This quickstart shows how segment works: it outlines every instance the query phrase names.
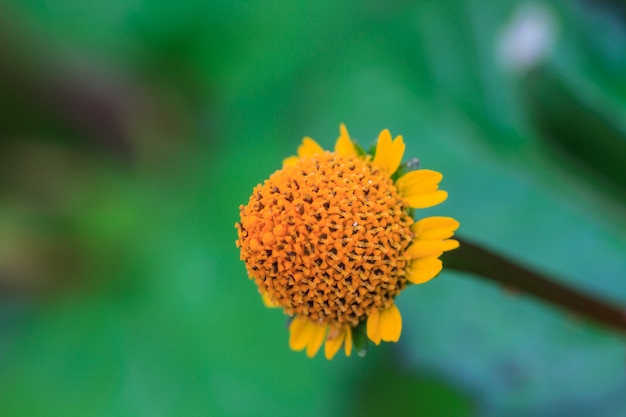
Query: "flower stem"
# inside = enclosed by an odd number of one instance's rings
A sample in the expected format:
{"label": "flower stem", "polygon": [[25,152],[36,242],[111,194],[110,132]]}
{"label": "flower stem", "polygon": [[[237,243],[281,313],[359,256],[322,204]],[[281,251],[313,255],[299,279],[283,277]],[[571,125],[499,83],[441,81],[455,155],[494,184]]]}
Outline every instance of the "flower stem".
{"label": "flower stem", "polygon": [[459,248],[447,253],[442,257],[446,269],[451,269],[472,274],[479,278],[491,280],[513,290],[526,293],[571,312],[581,317],[609,327],[626,335],[626,309],[612,304],[606,301],[569,286],[558,280],[524,267],[476,244],[457,238],[460,242]]}

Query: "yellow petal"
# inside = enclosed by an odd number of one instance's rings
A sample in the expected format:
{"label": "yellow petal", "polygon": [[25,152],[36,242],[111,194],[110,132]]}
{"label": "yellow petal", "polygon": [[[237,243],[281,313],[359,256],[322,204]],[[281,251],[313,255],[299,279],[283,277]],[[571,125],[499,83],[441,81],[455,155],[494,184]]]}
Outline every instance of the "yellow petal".
{"label": "yellow petal", "polygon": [[440,172],[425,169],[408,172],[396,181],[395,185],[398,190],[399,194],[403,196],[409,205],[413,208],[426,208],[444,201],[448,194],[443,191],[438,191],[438,185],[443,176]]}
{"label": "yellow petal", "polygon": [[300,316],[296,316],[291,322],[289,327],[290,335],[289,341],[289,345],[292,350],[299,351],[303,349],[308,345],[311,334],[311,324],[310,320],[305,317]]}
{"label": "yellow petal", "polygon": [[313,329],[311,332],[311,336],[306,350],[306,354],[310,359],[316,355],[324,341],[327,329],[327,325],[320,325],[316,323],[310,322]]}
{"label": "yellow petal", "polygon": [[449,251],[455,249],[459,247],[459,243],[457,240],[453,239],[447,239],[442,242],[442,245],[443,251]]}
{"label": "yellow petal", "polygon": [[402,136],[398,136],[392,141],[390,131],[385,128],[379,135],[374,159],[372,163],[383,171],[384,171],[391,175],[398,169],[404,153],[405,147]]}
{"label": "yellow petal", "polygon": [[331,327],[327,336],[325,346],[325,357],[329,360],[333,358],[343,344],[346,332],[346,326],[339,327]]}
{"label": "yellow petal", "polygon": [[401,194],[406,195],[419,194],[436,190],[440,181],[442,180],[443,175],[439,172],[426,169],[417,170],[411,171],[403,175],[396,182],[396,186]]}
{"label": "yellow petal", "polygon": [[335,152],[341,156],[347,157],[358,156],[357,152],[351,140],[348,132],[346,126],[342,123],[340,126],[340,135],[336,143],[335,148]]}
{"label": "yellow petal", "polygon": [[298,148],[298,157],[305,157],[323,153],[324,151],[322,147],[314,140],[309,137],[304,137],[302,144]]}
{"label": "yellow petal", "polygon": [[368,338],[376,345],[380,344],[381,339],[380,328],[380,311],[376,310],[368,316],[367,321],[366,329]]}
{"label": "yellow petal", "polygon": [[408,205],[412,208],[419,209],[432,207],[446,200],[447,196],[447,192],[442,190],[438,190],[428,194],[419,195],[408,197],[405,196],[405,200]]}
{"label": "yellow petal", "polygon": [[426,282],[437,276],[442,269],[442,264],[441,260],[435,257],[429,257],[418,259],[412,261],[407,269],[406,279],[415,284],[421,284]]}
{"label": "yellow petal", "polygon": [[283,168],[285,167],[289,167],[295,165],[299,159],[297,156],[292,156],[285,158],[283,161]]}
{"label": "yellow petal", "polygon": [[400,312],[396,305],[392,304],[391,306],[380,313],[380,333],[382,341],[396,342],[399,340],[402,328],[402,321]]}
{"label": "yellow petal", "polygon": [[443,242],[441,241],[415,240],[412,244],[407,250],[407,253],[410,257],[412,259],[428,257],[439,257],[443,252]]}
{"label": "yellow petal", "polygon": [[314,140],[309,137],[304,137],[302,143],[298,148],[297,152],[297,156],[292,156],[288,157],[283,160],[283,168],[288,167],[295,165],[300,158],[322,153],[324,152],[323,148]]}
{"label": "yellow petal", "polygon": [[352,347],[352,329],[348,326],[345,327],[345,333],[346,331],[345,337],[344,348],[346,356],[348,357],[351,355]]}
{"label": "yellow petal", "polygon": [[271,299],[267,293],[261,292],[261,296],[264,303],[266,307],[271,308],[275,308],[280,307],[280,305],[276,303]]}
{"label": "yellow petal", "polygon": [[450,217],[436,216],[421,219],[412,225],[411,229],[420,239],[427,240],[437,240],[449,238],[453,235],[454,231],[458,229],[459,225],[458,221]]}

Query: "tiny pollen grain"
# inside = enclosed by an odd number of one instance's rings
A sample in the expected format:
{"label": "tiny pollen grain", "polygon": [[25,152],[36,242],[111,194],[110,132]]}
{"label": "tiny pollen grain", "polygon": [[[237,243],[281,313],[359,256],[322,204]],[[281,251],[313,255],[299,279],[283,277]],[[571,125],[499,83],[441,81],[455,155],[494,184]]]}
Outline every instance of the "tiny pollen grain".
{"label": "tiny pollen grain", "polygon": [[388,175],[372,165],[370,159],[343,157],[331,152],[324,153],[299,159],[296,164],[277,171],[263,184],[256,186],[248,204],[240,207],[241,222],[237,223],[238,235],[237,244],[249,275],[269,298],[284,309],[287,314],[305,316],[320,323],[357,325],[375,310],[380,311],[390,306],[395,296],[405,288],[407,281],[405,275],[409,259],[406,253],[413,236],[410,227],[413,222],[406,205]]}

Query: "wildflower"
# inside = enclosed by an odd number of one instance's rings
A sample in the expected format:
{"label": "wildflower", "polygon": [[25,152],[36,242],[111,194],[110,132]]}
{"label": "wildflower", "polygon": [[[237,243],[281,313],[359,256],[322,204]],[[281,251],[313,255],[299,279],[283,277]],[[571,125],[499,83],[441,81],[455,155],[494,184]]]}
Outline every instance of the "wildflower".
{"label": "wildflower", "polygon": [[396,296],[410,284],[423,284],[438,275],[443,267],[439,257],[443,252],[458,247],[458,242],[451,238],[459,223],[450,217],[428,217],[414,222],[413,210],[437,205],[447,199],[447,192],[437,189],[443,175],[434,171],[423,169],[409,171],[401,163],[405,147],[401,135],[393,140],[388,129],[380,133],[373,157],[365,153],[351,139],[346,128],[342,123],[334,152],[325,151],[311,138],[305,137],[295,156],[285,159],[282,168],[254,188],[248,204],[240,207],[237,244],[249,275],[256,282],[266,306],[280,307],[292,318],[289,325],[289,345],[294,350],[306,350],[307,356],[314,357],[323,344],[327,360],[331,359],[343,345],[347,357],[358,340],[369,340],[377,345],[382,341],[398,342],[402,327],[401,315],[395,303]]}

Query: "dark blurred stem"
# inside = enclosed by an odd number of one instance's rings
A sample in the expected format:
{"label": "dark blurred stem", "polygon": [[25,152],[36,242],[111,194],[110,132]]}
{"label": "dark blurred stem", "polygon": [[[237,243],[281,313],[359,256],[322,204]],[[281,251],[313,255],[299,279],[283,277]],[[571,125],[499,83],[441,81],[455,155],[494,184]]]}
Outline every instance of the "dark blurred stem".
{"label": "dark blurred stem", "polygon": [[514,291],[523,292],[573,313],[577,316],[611,328],[626,335],[626,309],[612,304],[606,301],[569,286],[560,281],[553,278],[528,269],[497,254],[465,240],[459,239],[460,243],[459,248],[445,254],[442,258],[446,269],[451,269],[472,274],[478,278],[490,280]]}

